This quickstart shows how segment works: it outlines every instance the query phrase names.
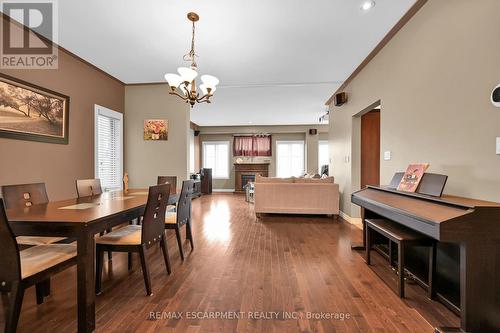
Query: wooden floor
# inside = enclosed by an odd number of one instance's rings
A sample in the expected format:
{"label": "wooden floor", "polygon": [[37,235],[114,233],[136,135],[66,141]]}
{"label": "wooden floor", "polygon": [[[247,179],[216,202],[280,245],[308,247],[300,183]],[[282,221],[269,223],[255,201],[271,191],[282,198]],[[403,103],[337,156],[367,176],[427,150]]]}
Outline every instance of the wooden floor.
{"label": "wooden floor", "polygon": [[[214,194],[193,200],[194,252],[190,253],[189,244],[185,244],[186,260],[181,262],[174,236],[169,234],[169,249],[174,273],[168,277],[159,249],[152,249],[150,256],[154,296],[146,297],[139,261],[135,259],[133,272],[128,273],[126,267],[126,255],[114,254],[112,264],[105,266],[104,291],[97,299],[96,310],[97,332],[370,332],[433,332],[433,326],[458,326],[459,319],[438,303],[426,299],[425,291],[416,285],[407,285],[407,298],[401,301],[374,271],[386,276],[395,290],[395,278],[381,258],[374,253],[375,270],[366,265],[361,255],[350,250],[351,240],[361,240],[361,231],[348,223],[324,217],[303,217],[265,216],[262,221],[256,222],[252,205],[245,202],[243,196],[230,194]],[[76,332],[76,277],[74,268],[53,277],[52,294],[43,305],[36,306],[33,287],[27,291],[21,314],[19,332]],[[233,316],[233,319],[207,319],[206,316]],[[324,318],[307,319],[308,312]],[[157,319],[152,318],[151,312],[157,313]],[[324,319],[330,315],[335,319]]]}

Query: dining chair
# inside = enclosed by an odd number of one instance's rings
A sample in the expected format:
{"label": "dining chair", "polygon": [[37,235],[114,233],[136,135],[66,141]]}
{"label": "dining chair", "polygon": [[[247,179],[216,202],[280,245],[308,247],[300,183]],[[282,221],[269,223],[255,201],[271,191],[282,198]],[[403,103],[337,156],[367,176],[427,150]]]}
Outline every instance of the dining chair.
{"label": "dining chair", "polygon": [[100,179],[77,179],[76,182],[77,194],[79,198],[84,197],[102,194],[102,189]]}
{"label": "dining chair", "polygon": [[4,303],[4,307],[6,316],[5,325],[5,332],[12,333],[16,331],[25,290],[34,285],[36,286],[37,303],[43,302],[44,292],[43,294],[44,283],[49,280],[51,276],[75,264],[77,251],[75,244],[51,244],[34,246],[20,252],[13,232],[9,224],[5,211],[3,200],[0,197],[0,254],[0,289]]}
{"label": "dining chair", "polygon": [[164,220],[170,193],[170,184],[150,186],[147,201],[141,225],[128,225],[112,231],[96,239],[96,294],[100,294],[102,289],[103,251],[122,252],[138,252],[140,257],[147,295],[152,296],[151,280],[149,268],[147,260],[146,251],[155,245],[159,243],[162,250],[164,259],[168,274],[171,274],[171,268],[166,241],[164,225]]}
{"label": "dining chair", "polygon": [[[76,179],[76,186],[78,198],[89,197],[102,194],[102,188],[101,184],[100,179]],[[112,254],[108,252],[108,260],[112,260]],[[111,232],[111,229],[107,229],[106,232]],[[100,233],[101,236],[104,235],[104,231]]]}
{"label": "dining chair", "polygon": [[[158,176],[157,181],[157,185],[169,183],[171,185],[170,188],[170,194],[175,195],[177,191],[177,176]],[[174,203],[167,206],[167,211],[175,210],[176,206],[176,204]]]}
{"label": "dining chair", "polygon": [[[14,208],[23,208],[38,204],[44,204],[49,202],[47,193],[45,183],[33,183],[29,184],[5,185],[1,187],[6,209]],[[25,236],[18,236],[16,239],[18,244],[26,246],[43,245],[55,243],[64,240],[64,237],[47,237]]]}
{"label": "dining chair", "polygon": [[177,206],[175,212],[167,212],[165,220],[165,229],[174,229],[176,234],[177,241],[180,253],[181,260],[184,260],[183,245],[180,232],[182,226],[186,225],[186,238],[190,240],[191,250],[194,250],[194,245],[192,233],[191,222],[191,200],[194,184],[194,180],[185,180],[182,184],[181,192],[178,198]]}
{"label": "dining chair", "polygon": [[157,185],[169,183],[171,185],[170,188],[170,192],[171,194],[175,194],[177,189],[177,176],[158,176],[157,181]]}

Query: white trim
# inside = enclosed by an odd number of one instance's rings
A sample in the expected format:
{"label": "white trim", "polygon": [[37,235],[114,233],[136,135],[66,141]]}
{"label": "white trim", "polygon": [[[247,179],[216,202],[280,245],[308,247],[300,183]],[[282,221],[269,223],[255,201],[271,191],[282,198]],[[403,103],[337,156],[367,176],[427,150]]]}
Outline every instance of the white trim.
{"label": "white trim", "polygon": [[341,218],[342,218],[349,223],[361,229],[362,229],[362,222],[361,218],[354,218],[350,216],[342,211],[339,211],[339,214]]}
{"label": "white trim", "polygon": [[212,192],[228,193],[233,193],[236,191],[233,189],[213,189]]}
{"label": "white trim", "polygon": [[[116,119],[120,121],[120,137],[119,141],[120,147],[119,151],[120,157],[120,175],[123,175],[124,154],[123,127],[123,114],[121,113],[96,104],[94,106],[94,178],[97,178],[98,172],[97,159],[98,161],[98,129],[97,125],[98,121],[98,115],[101,115]],[[121,188],[124,186],[121,184]]]}
{"label": "white trim", "polygon": [[210,144],[226,144],[228,148],[227,161],[228,169],[227,167],[228,173],[227,177],[217,177],[215,176],[213,170],[212,173],[212,179],[215,179],[226,180],[230,179],[231,169],[230,163],[231,153],[231,145],[230,141],[225,141],[221,140],[223,141],[203,141],[202,144],[202,165],[204,169],[206,166],[205,160],[206,156],[205,151],[205,145]]}
{"label": "white trim", "polygon": [[276,140],[275,150],[276,160],[276,167],[275,169],[276,177],[280,177],[278,175],[279,166],[278,145],[281,144],[302,144],[303,148],[303,163],[302,176],[305,172],[306,166],[306,145],[305,140]]}

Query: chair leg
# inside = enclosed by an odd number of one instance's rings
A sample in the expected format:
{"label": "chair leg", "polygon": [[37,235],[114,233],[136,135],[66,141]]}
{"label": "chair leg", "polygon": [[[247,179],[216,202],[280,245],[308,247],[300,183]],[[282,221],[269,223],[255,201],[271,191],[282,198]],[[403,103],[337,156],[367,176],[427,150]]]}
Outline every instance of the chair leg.
{"label": "chair leg", "polygon": [[5,314],[6,312],[7,308],[8,310],[9,302],[9,294],[7,292],[3,292],[2,290],[1,294],[2,304],[4,311]]}
{"label": "chair leg", "polygon": [[128,252],[128,269],[129,271],[132,270],[133,262],[132,252]]}
{"label": "chair leg", "polygon": [[24,294],[24,288],[18,283],[14,283],[11,290],[10,297],[9,306],[7,310],[6,314],[5,333],[14,333],[16,332],[23,300]]}
{"label": "chair leg", "polygon": [[97,295],[101,294],[102,290],[102,274],[103,268],[104,252],[100,246],[96,246],[96,269],[95,288],[95,292]]}
{"label": "chair leg", "polygon": [[194,250],[194,243],[192,233],[191,223],[189,220],[186,225],[186,237],[189,239],[191,247],[191,250]]}
{"label": "chair leg", "polygon": [[180,229],[178,226],[175,229],[176,236],[179,249],[180,253],[181,260],[183,261],[184,259],[183,246],[181,238]]}
{"label": "chair leg", "polygon": [[43,283],[44,282],[40,282],[35,285],[36,299],[37,304],[39,305],[44,303],[45,287]]}
{"label": "chair leg", "polygon": [[49,277],[47,280],[43,281],[44,287],[44,296],[46,297],[50,296],[51,292],[51,281]]}
{"label": "chair leg", "polygon": [[171,274],[171,265],[167,247],[165,235],[163,235],[160,241],[160,245],[162,249],[163,254],[165,263],[167,270],[168,274]]}
{"label": "chair leg", "polygon": [[435,294],[434,289],[434,284],[436,268],[436,244],[434,241],[431,247],[430,246],[429,261],[429,265],[428,286],[429,284],[428,291],[428,296],[430,299],[434,299]]}
{"label": "chair leg", "polygon": [[371,257],[370,253],[372,244],[371,243],[371,235],[370,228],[366,226],[365,228],[366,240],[365,248],[366,260],[367,265],[370,265],[371,263]]}
{"label": "chair leg", "polygon": [[398,275],[399,273],[398,280],[398,294],[400,298],[404,298],[404,273],[405,275],[404,268],[404,250],[405,246],[404,242],[402,242],[398,244]]}
{"label": "chair leg", "polygon": [[145,246],[142,246],[139,252],[141,261],[142,269],[145,283],[146,291],[148,296],[152,296],[151,283],[151,281],[149,269],[146,258],[146,252],[145,254],[146,249]]}

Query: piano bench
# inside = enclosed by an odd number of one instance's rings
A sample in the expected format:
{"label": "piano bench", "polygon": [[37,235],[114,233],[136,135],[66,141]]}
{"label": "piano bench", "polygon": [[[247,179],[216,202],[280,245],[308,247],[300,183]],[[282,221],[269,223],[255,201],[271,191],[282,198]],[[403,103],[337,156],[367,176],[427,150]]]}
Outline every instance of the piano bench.
{"label": "piano bench", "polygon": [[[398,252],[398,293],[401,298],[404,298],[404,270],[405,272],[404,257],[405,249],[408,245],[429,247],[429,262],[428,285],[428,297],[433,300],[434,296],[433,282],[435,274],[436,256],[436,242],[435,240],[413,230],[391,221],[384,219],[365,219],[366,245],[366,263],[370,266],[370,254],[372,246],[372,240],[371,233],[375,232],[389,239],[389,241],[397,244]],[[390,245],[389,261],[392,266],[392,250]]]}

